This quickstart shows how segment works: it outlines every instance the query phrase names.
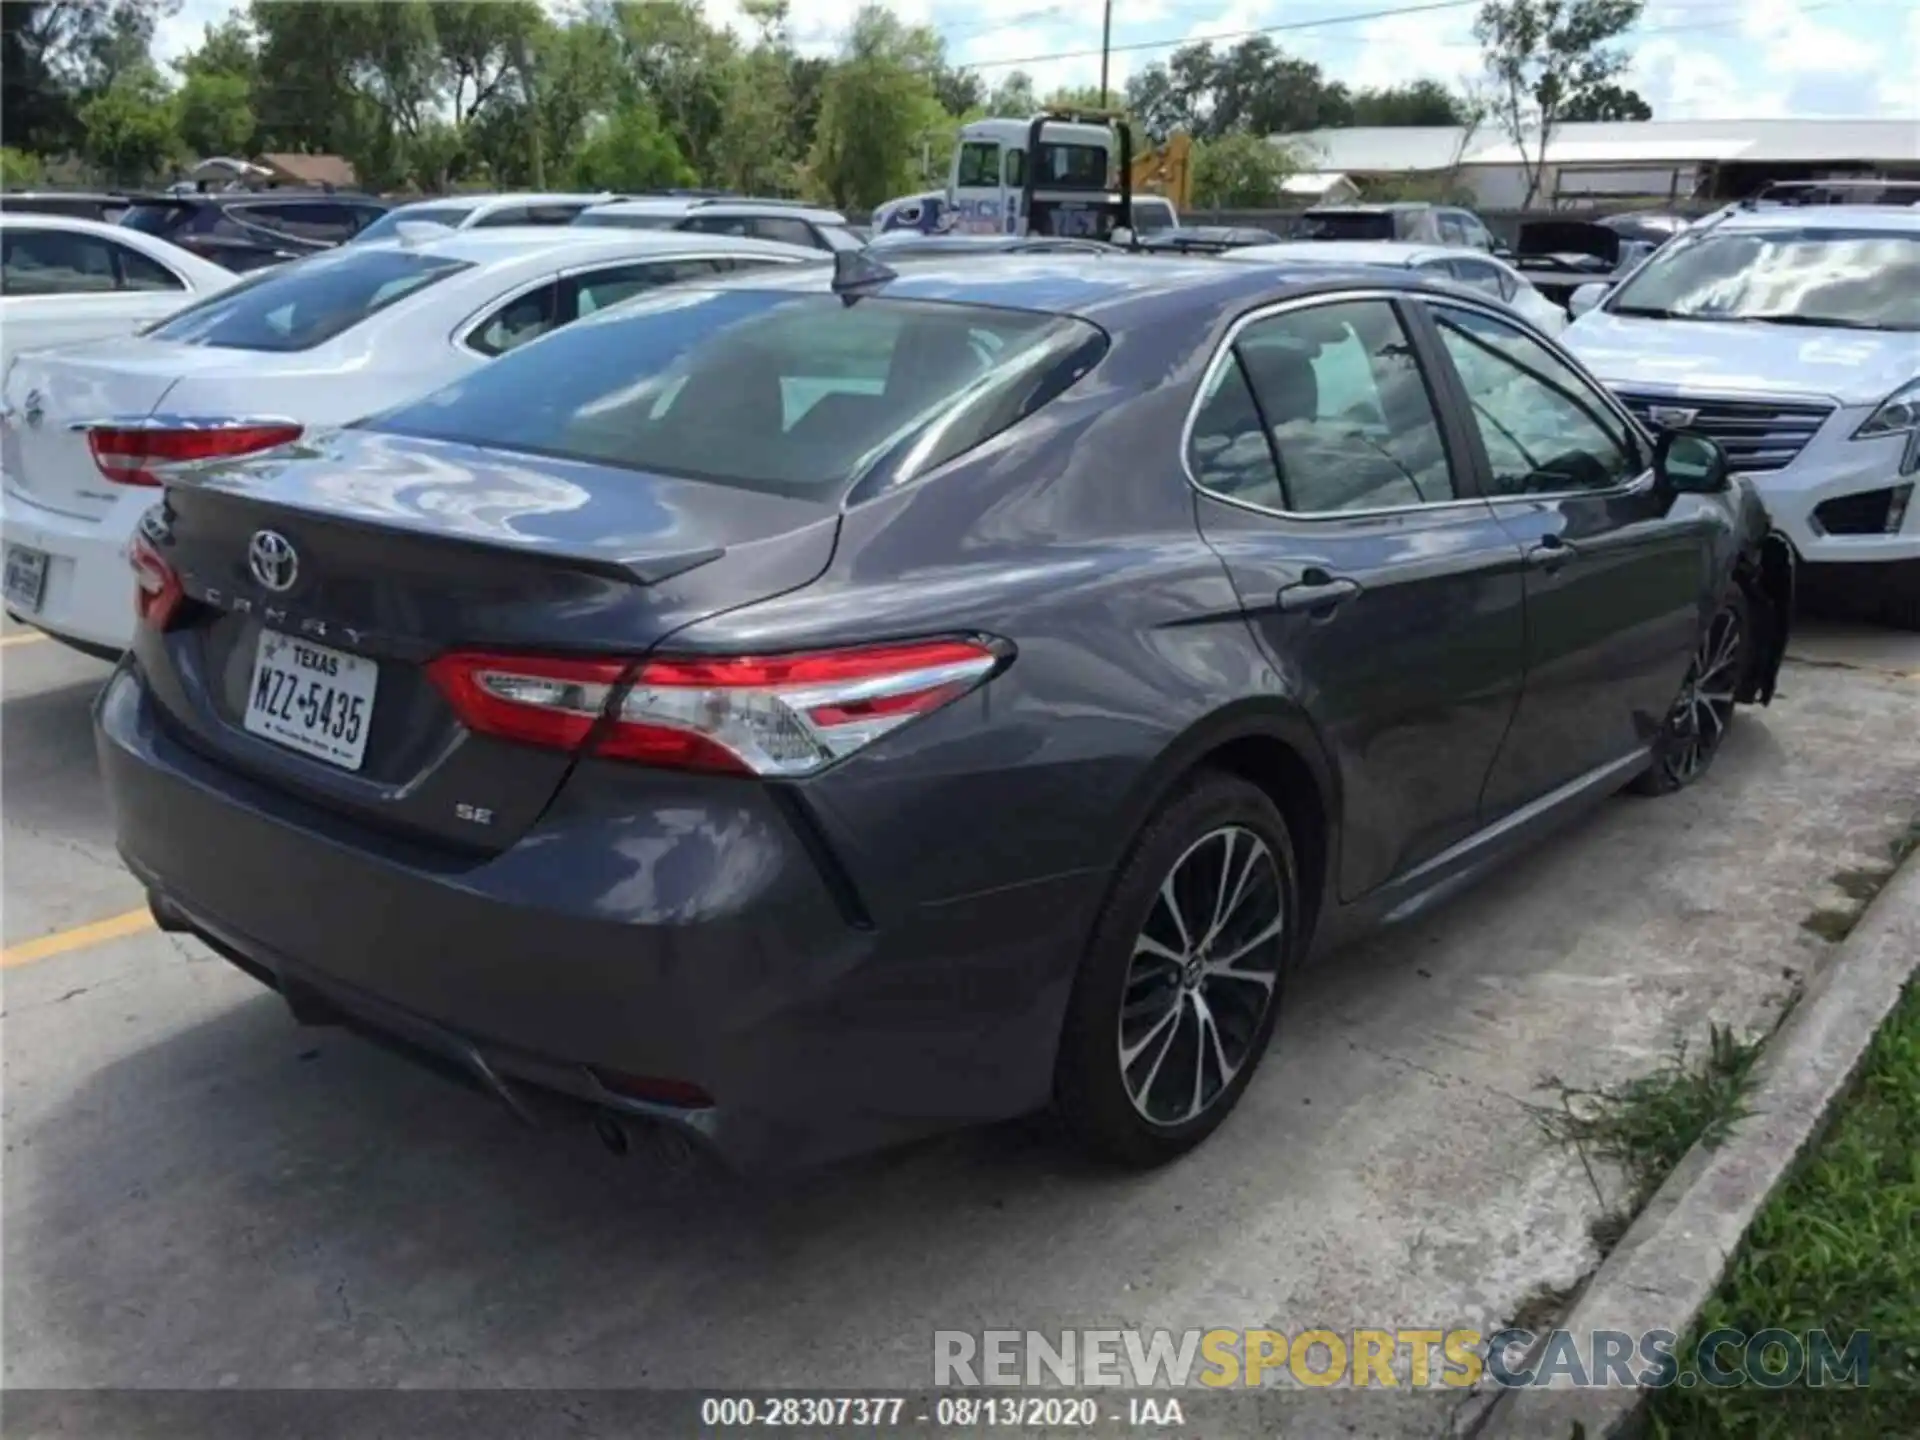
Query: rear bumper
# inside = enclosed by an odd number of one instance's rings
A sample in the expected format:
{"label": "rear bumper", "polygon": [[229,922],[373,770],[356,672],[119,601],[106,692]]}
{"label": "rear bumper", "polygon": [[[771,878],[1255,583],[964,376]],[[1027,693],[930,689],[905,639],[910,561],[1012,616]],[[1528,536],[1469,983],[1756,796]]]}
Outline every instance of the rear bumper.
{"label": "rear bumper", "polygon": [[37,611],[13,611],[15,618],[90,652],[118,655],[131,643],[134,626],[134,583],[127,550],[141,516],[157,497],[155,492],[129,493],[96,519],[75,516],[38,506],[12,490],[0,490],[0,532],[8,546],[28,546],[49,556],[41,605]]}
{"label": "rear bumper", "polygon": [[[122,853],[168,923],[190,930],[287,996],[298,1014],[334,1011],[448,1062],[525,1113],[522,1091],[555,1094],[664,1122],[702,1141],[737,1169],[766,1170],[821,1161],[949,1126],[1019,1115],[1047,1101],[1059,1024],[1078,951],[1069,943],[1087,879],[1042,882],[924,908],[922,918],[882,929],[850,922],[801,841],[763,787],[742,783],[696,811],[658,792],[639,805],[614,776],[582,771],[520,842],[490,860],[457,863],[360,830],[228,771],[177,740],[128,659],[103,690],[95,711],[99,757]],[[672,1105],[622,1098],[602,1080],[632,1075],[698,1087],[711,1105]]]}

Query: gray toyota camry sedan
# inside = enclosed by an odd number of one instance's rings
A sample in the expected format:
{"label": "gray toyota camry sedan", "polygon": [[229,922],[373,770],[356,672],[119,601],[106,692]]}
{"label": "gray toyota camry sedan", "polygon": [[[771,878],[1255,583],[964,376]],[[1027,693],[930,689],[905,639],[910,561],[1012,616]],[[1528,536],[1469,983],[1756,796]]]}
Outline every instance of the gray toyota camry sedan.
{"label": "gray toyota camry sedan", "polygon": [[1740,702],[1769,699],[1785,639],[1792,560],[1710,439],[1646,432],[1568,355],[1492,300],[1410,274],[1153,257],[1007,254],[711,277],[586,318],[424,399],[236,465],[174,471],[135,548],[140,634],[97,702],[98,746],[123,851],[165,929],[189,932],[284,996],[301,1021],[350,1024],[460,1073],[530,1117],[583,1107],[607,1133],[663,1125],[746,1169],[787,1166],[1049,1106],[1095,1151],[1133,1165],[1169,1160],[1223,1122],[1261,1062],[1293,968],[1365,927],[1409,917],[1620,788],[1670,792],[1705,775]]}

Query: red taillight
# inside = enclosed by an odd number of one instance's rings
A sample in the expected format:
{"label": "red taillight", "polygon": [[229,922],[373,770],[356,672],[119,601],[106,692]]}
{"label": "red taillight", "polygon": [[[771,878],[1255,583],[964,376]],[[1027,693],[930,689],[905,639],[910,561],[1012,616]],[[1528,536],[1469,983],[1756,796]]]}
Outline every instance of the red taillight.
{"label": "red taillight", "polygon": [[172,428],[100,425],[88,429],[88,444],[98,469],[111,482],[155,487],[163,482],[158,467],[192,462],[237,457],[272,448],[299,439],[303,427],[290,423],[261,423]]}
{"label": "red taillight", "polygon": [[174,569],[143,536],[135,536],[130,551],[130,560],[136,576],[135,608],[138,622],[157,631],[166,631],[186,597],[180,579]]}
{"label": "red taillight", "polygon": [[576,749],[597,732],[594,754],[674,768],[781,776],[808,775],[968,692],[1001,664],[1001,654],[979,641],[943,640],[769,657],[683,657],[634,662],[454,653],[432,662],[428,672],[470,729],[545,746]]}

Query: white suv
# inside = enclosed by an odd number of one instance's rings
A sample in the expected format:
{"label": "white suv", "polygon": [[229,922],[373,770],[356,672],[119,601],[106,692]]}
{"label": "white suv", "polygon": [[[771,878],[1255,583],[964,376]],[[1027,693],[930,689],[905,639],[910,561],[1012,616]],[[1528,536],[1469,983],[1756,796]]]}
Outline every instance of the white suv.
{"label": "white suv", "polygon": [[1579,313],[1592,294],[1575,293],[1576,320],[1560,338],[1652,428],[1693,428],[1723,444],[1734,469],[1746,472],[1808,569],[1807,579],[1840,587],[1865,608],[1905,628],[1920,629],[1920,280],[1920,207],[1793,206],[1738,208],[1679,236],[1626,277],[1600,304]]}

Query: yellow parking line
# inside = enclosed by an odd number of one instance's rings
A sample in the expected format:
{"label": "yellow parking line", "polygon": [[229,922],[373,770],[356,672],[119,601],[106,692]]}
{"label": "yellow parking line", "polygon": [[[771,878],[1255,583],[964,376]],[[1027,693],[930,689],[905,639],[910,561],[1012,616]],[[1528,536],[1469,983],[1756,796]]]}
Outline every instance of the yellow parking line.
{"label": "yellow parking line", "polygon": [[45,641],[48,637],[44,633],[37,631],[30,631],[22,633],[0,636],[0,648],[4,648]]}
{"label": "yellow parking line", "polygon": [[151,912],[145,908],[47,935],[0,950],[0,969],[10,969],[114,939],[130,936],[154,928]]}

